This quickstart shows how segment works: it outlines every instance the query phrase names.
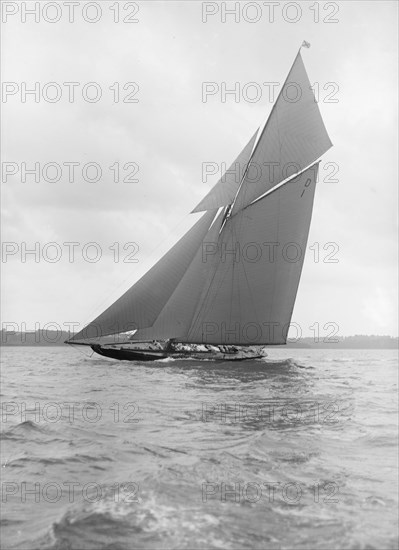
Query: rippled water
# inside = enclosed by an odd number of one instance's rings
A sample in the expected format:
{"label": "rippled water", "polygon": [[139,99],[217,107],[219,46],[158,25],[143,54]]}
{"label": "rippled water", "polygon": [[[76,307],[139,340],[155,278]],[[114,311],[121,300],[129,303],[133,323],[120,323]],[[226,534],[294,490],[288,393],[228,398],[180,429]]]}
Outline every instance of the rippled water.
{"label": "rippled water", "polygon": [[238,364],[179,361],[163,361],[145,364],[113,361],[66,348],[2,348],[2,387],[3,415],[2,434],[2,549],[130,549],[209,548],[392,549],[397,547],[397,353],[393,350],[299,350],[271,349],[267,359]]}

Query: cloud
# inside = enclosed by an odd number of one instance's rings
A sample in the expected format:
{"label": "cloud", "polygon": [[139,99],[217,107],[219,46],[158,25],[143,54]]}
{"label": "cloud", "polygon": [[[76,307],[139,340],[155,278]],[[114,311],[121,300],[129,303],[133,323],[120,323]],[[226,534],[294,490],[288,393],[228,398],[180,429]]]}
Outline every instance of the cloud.
{"label": "cloud", "polygon": [[[6,81],[33,83],[59,82],[64,93],[60,102],[33,101],[30,95],[23,104],[20,92],[3,103],[3,160],[31,167],[35,164],[78,162],[76,181],[69,183],[66,169],[57,183],[35,182],[31,176],[22,184],[20,172],[2,184],[3,238],[18,243],[78,241],[81,245],[96,240],[105,254],[101,262],[22,263],[17,255],[2,265],[7,299],[2,317],[6,319],[28,318],[42,322],[67,319],[87,320],[108,290],[114,294],[122,281],[124,290],[154,260],[197,219],[188,214],[218,178],[202,181],[202,162],[231,162],[258,126],[263,123],[271,109],[264,82],[284,80],[298,48],[305,37],[313,46],[302,55],[312,83],[319,83],[321,113],[334,145],[322,162],[309,243],[337,242],[339,246],[339,264],[316,264],[308,254],[293,316],[307,325],[321,318],[337,320],[348,333],[385,331],[393,334],[397,328],[388,305],[395,294],[393,276],[395,258],[397,175],[395,159],[397,112],[396,100],[395,3],[380,3],[378,11],[371,2],[339,3],[338,24],[313,23],[314,13],[304,3],[302,18],[295,25],[285,21],[278,7],[274,23],[269,23],[265,11],[259,23],[221,21],[219,14],[202,23],[201,3],[179,2],[140,2],[139,24],[115,24],[108,4],[104,3],[104,16],[98,24],[90,24],[78,17],[76,23],[21,23],[17,16],[4,25],[3,76]],[[140,245],[140,263],[133,275],[124,264],[112,262],[112,244],[135,241]],[[204,102],[201,95],[203,82],[223,82],[229,87],[241,84],[239,102],[229,95],[224,103],[219,92]],[[114,182],[112,167],[118,162],[121,175],[127,162],[138,163],[138,183]],[[83,100],[82,89],[89,81],[100,84],[103,96],[97,104]],[[81,171],[89,161],[101,165],[103,176],[97,184],[85,181]],[[264,91],[258,102],[250,103],[242,95],[242,84],[256,81]],[[127,82],[139,83],[139,103],[125,103]],[[322,180],[328,176],[327,161],[338,165],[338,184]],[[69,103],[64,82],[78,82],[76,102]],[[330,82],[339,84],[338,103],[327,103]],[[120,102],[114,103],[115,83],[119,83]],[[149,252],[163,242],[152,256]]]}

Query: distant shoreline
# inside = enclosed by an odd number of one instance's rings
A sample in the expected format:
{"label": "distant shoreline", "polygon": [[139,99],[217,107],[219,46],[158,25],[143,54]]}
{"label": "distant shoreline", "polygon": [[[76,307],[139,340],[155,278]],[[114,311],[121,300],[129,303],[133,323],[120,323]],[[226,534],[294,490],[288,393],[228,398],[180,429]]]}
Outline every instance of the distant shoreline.
{"label": "distant shoreline", "polygon": [[[368,335],[353,335],[355,336],[335,337],[336,341],[319,338],[318,342],[314,337],[305,337],[293,342],[289,342],[285,345],[270,346],[270,348],[295,349],[399,349],[399,337]],[[25,332],[1,331],[0,338],[0,347],[65,347],[64,341],[72,337],[68,332],[46,331],[40,330],[35,332]]]}
{"label": "distant shoreline", "polygon": [[[316,345],[312,346],[298,345],[264,345],[264,347],[268,347],[271,349],[309,349],[307,350],[316,349],[336,349],[351,350],[360,349],[367,350],[365,349],[376,350],[399,349],[398,346],[387,347],[389,346],[380,347],[374,346],[368,347],[362,346],[364,347],[335,346],[331,345],[329,346],[325,345],[321,346]],[[66,344],[31,344],[1,344],[0,348],[24,348],[35,347],[40,348],[44,347],[49,348],[64,348]]]}

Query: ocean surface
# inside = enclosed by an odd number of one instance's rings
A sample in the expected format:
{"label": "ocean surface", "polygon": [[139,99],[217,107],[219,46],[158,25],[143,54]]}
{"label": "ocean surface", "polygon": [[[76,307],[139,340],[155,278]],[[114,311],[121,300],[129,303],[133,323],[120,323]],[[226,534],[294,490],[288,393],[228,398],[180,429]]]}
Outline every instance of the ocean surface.
{"label": "ocean surface", "polygon": [[271,349],[266,359],[241,363],[221,363],[168,360],[145,364],[113,361],[65,346],[54,348],[2,348],[2,425],[1,429],[2,515],[1,549],[95,550],[166,549],[393,549],[398,547],[397,529],[398,497],[397,470],[398,433],[397,398],[398,362],[396,350],[353,350]]}

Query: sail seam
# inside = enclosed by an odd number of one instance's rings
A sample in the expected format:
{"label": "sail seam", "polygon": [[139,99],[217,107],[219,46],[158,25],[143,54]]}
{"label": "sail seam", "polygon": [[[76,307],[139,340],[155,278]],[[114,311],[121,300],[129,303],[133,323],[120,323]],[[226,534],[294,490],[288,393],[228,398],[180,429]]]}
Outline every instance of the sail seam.
{"label": "sail seam", "polygon": [[[276,276],[277,266],[277,262],[274,262],[273,284],[272,296],[272,300],[271,307],[269,313],[269,328],[272,321],[271,317],[273,313],[274,308],[275,292]],[[279,242],[280,218],[280,211],[281,213],[280,204],[280,193],[278,193],[278,202],[277,223],[277,242]],[[273,332],[274,330],[274,324],[273,326]]]}
{"label": "sail seam", "polygon": [[[200,315],[205,316],[209,310],[209,306],[207,310],[207,308],[209,295],[215,279],[218,265],[217,265],[212,268],[213,269],[213,273],[211,277],[211,280],[204,285],[204,290],[207,284],[208,285],[205,292],[202,296],[200,302],[200,306],[194,316],[188,333],[189,334],[198,329],[197,325]],[[227,276],[229,270],[226,270],[225,274],[221,280],[218,288],[215,295],[217,295]]]}
{"label": "sail seam", "polygon": [[[199,300],[199,305],[193,315],[190,322],[189,327],[187,331],[187,336],[191,335],[190,334],[196,327],[199,317],[203,310],[215,276],[217,271],[217,266],[213,265],[212,266],[213,273],[210,281],[208,284],[209,274],[204,284],[200,299]],[[208,287],[205,292],[206,285],[208,285]],[[218,238],[219,241],[219,235]]]}

